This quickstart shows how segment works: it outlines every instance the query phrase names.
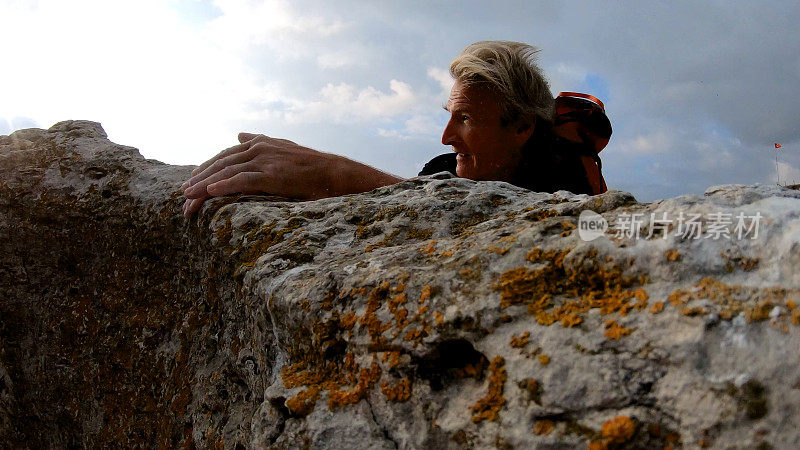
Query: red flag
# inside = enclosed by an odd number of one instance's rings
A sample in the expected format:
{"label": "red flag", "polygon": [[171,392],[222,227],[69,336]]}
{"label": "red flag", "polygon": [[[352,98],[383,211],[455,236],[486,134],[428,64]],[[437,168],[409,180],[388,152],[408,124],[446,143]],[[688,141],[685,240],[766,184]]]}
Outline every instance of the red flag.
{"label": "red flag", "polygon": [[776,149],[780,149],[782,147],[781,144],[777,143],[774,144],[775,148]]}

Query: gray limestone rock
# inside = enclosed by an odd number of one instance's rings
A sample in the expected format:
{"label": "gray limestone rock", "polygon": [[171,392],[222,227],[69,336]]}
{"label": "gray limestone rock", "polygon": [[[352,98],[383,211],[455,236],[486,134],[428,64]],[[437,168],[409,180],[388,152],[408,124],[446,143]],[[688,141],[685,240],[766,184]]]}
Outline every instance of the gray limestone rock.
{"label": "gray limestone rock", "polygon": [[180,186],[192,169],[144,159],[135,149],[110,142],[98,123],[68,120],[45,130],[20,130],[0,141],[0,447],[62,447],[387,448],[722,448],[796,448],[800,440],[800,192],[776,186],[716,185],[705,192],[642,205],[627,193],[612,191],[596,196],[535,193],[500,182],[475,182],[442,174],[412,179],[367,193],[309,202],[290,202],[270,196],[234,196],[209,200],[195,219],[183,220]]}

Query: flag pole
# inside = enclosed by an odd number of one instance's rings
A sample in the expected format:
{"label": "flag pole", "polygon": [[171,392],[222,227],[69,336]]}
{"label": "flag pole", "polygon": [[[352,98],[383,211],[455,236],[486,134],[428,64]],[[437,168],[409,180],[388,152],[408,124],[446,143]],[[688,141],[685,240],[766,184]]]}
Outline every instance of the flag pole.
{"label": "flag pole", "polygon": [[781,186],[780,181],[780,176],[778,160],[778,150],[782,147],[780,143],[776,142],[774,143],[775,155],[776,174],[777,184],[779,186]]}

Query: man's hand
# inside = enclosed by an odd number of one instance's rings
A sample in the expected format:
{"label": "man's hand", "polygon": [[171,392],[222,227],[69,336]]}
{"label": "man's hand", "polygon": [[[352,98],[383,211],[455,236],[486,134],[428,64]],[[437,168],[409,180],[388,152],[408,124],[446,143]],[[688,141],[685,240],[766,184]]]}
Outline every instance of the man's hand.
{"label": "man's hand", "polygon": [[366,191],[403,180],[339,155],[321,152],[299,145],[291,141],[247,133],[239,133],[238,138],[240,144],[226,149],[194,170],[190,179],[182,185],[186,199],[183,210],[187,217],[199,210],[206,199],[235,193],[267,193],[300,200],[310,200]]}

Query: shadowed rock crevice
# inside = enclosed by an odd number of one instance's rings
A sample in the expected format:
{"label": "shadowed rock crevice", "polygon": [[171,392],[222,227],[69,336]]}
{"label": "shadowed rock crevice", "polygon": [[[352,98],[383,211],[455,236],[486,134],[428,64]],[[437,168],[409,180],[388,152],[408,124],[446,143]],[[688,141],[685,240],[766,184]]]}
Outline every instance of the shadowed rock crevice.
{"label": "shadowed rock crevice", "polygon": [[[46,130],[22,130],[0,138],[0,405],[0,447],[331,448],[629,448],[678,447],[791,448],[800,438],[800,353],[800,244],[795,231],[800,192],[774,186],[716,186],[702,194],[640,205],[629,193],[611,191],[599,196],[534,193],[500,182],[479,183],[438,173],[362,194],[309,202],[291,202],[271,196],[232,196],[210,200],[192,220],[182,218],[180,185],[192,170],[143,159],[136,149],[111,143],[98,123],[69,120]],[[701,233],[714,231],[713,215],[762,215],[758,238],[687,238],[676,225],[648,236],[656,217],[701,214]],[[598,212],[610,225],[605,235],[591,242],[581,238],[577,221],[584,210]],[[615,233],[624,214],[642,217],[641,233]]]}
{"label": "shadowed rock crevice", "polygon": [[415,361],[418,368],[417,375],[424,380],[427,380],[432,390],[437,391],[442,389],[454,381],[467,377],[472,377],[478,379],[483,379],[485,370],[489,367],[489,362],[485,355],[475,350],[471,342],[461,339],[442,341],[427,354]]}

